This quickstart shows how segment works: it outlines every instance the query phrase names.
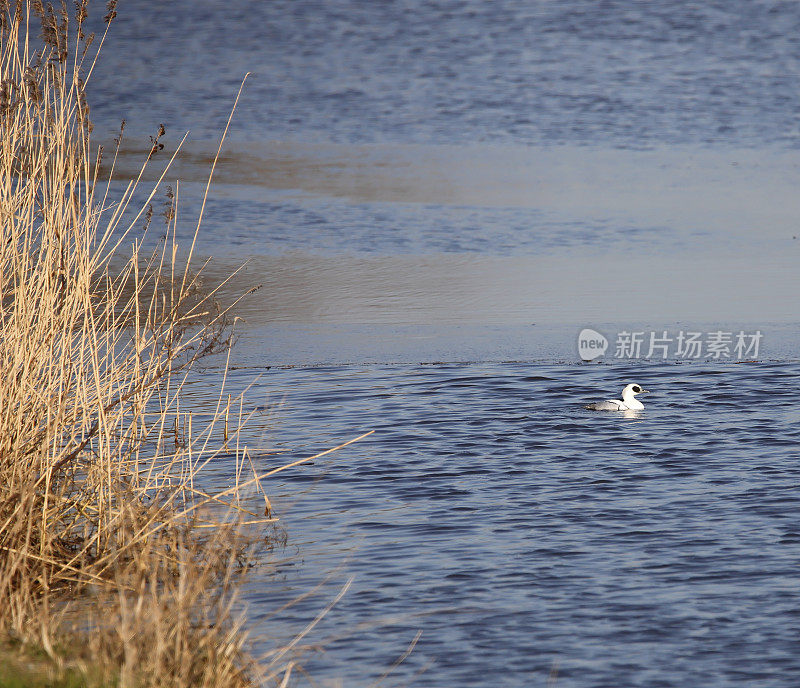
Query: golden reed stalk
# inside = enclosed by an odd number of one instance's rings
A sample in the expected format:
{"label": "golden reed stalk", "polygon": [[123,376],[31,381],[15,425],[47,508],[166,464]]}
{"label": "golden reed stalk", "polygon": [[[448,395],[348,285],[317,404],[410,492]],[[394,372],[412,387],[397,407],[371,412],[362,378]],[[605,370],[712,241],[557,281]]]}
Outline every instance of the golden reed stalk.
{"label": "golden reed stalk", "polygon": [[[225,311],[199,290],[196,276],[176,260],[175,212],[167,213],[169,237],[154,254],[141,256],[132,232],[150,223],[152,191],[143,208],[131,206],[138,180],[112,195],[110,182],[100,176],[101,164],[113,174],[116,151],[104,164],[102,149],[93,148],[85,87],[104,40],[85,35],[86,2],[78,2],[74,11],[25,0],[0,3],[0,663],[31,646],[45,654],[51,674],[79,676],[78,685],[159,686],[248,686],[259,672],[246,656],[242,619],[232,611],[240,565],[253,541],[248,527],[271,521],[268,502],[246,509],[240,489],[209,496],[197,486],[198,471],[226,445],[235,444],[235,474],[251,499],[260,492],[244,472],[248,460],[238,441],[242,418],[230,413],[230,399],[220,400],[211,422],[194,428],[180,401],[185,376],[199,357],[227,348],[229,329]],[[287,657],[286,668],[270,665],[269,675],[287,680],[293,664]],[[159,151],[161,131],[153,140],[151,156]],[[115,16],[114,3],[109,3],[106,24]]]}

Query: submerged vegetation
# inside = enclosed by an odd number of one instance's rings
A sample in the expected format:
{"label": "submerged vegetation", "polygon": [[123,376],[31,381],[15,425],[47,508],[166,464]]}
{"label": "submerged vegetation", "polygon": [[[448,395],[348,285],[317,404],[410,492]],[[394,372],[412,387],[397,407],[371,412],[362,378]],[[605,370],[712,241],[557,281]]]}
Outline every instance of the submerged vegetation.
{"label": "submerged vegetation", "polygon": [[[113,197],[110,181],[99,178],[101,164],[113,172],[115,154],[92,146],[86,87],[104,38],[86,33],[87,1],[76,2],[75,9],[22,1],[0,3],[0,431],[0,660],[2,685],[32,685],[41,674],[41,685],[226,686],[289,680],[291,652],[276,652],[274,662],[257,666],[248,656],[242,618],[234,612],[237,584],[259,538],[253,533],[272,521],[269,504],[237,439],[243,418],[229,427],[230,403],[222,400],[204,427],[195,426],[180,399],[186,376],[200,357],[227,350],[230,334],[229,318],[177,256],[174,207],[164,214],[170,231],[155,253],[142,256],[132,232],[151,222],[153,190],[143,207],[132,207],[135,181]],[[236,484],[218,495],[202,492],[197,479],[205,464],[222,453],[235,465]],[[107,8],[105,31],[116,13],[113,1]],[[161,150],[158,132],[149,157]]]}

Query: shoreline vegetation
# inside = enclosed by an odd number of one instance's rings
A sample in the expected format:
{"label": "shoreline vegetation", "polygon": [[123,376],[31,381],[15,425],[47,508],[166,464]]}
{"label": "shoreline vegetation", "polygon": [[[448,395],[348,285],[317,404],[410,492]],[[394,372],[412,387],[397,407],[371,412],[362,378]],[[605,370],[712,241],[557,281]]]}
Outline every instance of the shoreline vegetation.
{"label": "shoreline vegetation", "polygon": [[[260,480],[287,465],[259,476],[238,436],[246,420],[242,400],[221,396],[211,419],[199,428],[180,398],[185,380],[199,358],[229,351],[233,320],[188,268],[191,257],[177,260],[177,192],[167,191],[166,236],[153,254],[141,255],[137,240],[152,222],[155,185],[143,207],[131,205],[141,174],[114,197],[101,166],[113,175],[115,154],[93,146],[86,86],[106,35],[87,34],[87,0],[57,7],[32,0],[0,1],[0,317],[2,321],[0,407],[0,684],[7,686],[231,687],[258,684],[286,685],[296,664],[294,642],[257,661],[248,653],[245,620],[237,605],[237,585],[266,546],[264,534],[276,522]],[[214,495],[202,491],[199,478],[204,466],[222,456],[235,470],[234,485]],[[163,127],[151,141],[150,158],[159,153]],[[117,14],[114,1],[108,3],[104,32]]]}
{"label": "shoreline vegetation", "polygon": [[[230,343],[229,316],[198,288],[198,277],[177,263],[175,195],[165,217],[168,237],[152,255],[140,256],[134,236],[151,223],[153,190],[144,208],[130,207],[135,181],[115,200],[98,173],[104,151],[91,145],[91,124],[85,90],[104,38],[84,34],[88,3],[77,2],[74,12],[38,2],[0,3],[2,50],[0,54],[0,222],[0,316],[2,324],[0,415],[0,633],[6,684],[40,685],[199,686],[245,686],[251,683],[257,668],[246,652],[242,617],[233,613],[237,583],[257,541],[252,526],[273,522],[266,497],[259,517],[235,487],[224,496],[206,495],[195,485],[202,467],[236,443],[238,427],[228,430],[229,405],[221,403],[207,427],[192,427],[191,416],[181,405],[181,387],[196,360],[226,350]],[[236,448],[237,476],[247,476],[246,453]],[[116,13],[112,2],[105,17],[106,32]],[[159,150],[163,128],[153,140],[151,156]]]}

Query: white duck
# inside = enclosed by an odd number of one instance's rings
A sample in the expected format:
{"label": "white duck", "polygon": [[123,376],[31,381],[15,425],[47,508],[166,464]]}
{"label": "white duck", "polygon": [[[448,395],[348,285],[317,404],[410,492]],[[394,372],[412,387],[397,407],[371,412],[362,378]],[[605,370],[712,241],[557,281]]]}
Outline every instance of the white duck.
{"label": "white duck", "polygon": [[589,410],[611,411],[644,410],[644,405],[634,397],[638,394],[649,392],[643,389],[639,384],[629,384],[622,390],[622,400],[609,400],[593,403],[584,407]]}

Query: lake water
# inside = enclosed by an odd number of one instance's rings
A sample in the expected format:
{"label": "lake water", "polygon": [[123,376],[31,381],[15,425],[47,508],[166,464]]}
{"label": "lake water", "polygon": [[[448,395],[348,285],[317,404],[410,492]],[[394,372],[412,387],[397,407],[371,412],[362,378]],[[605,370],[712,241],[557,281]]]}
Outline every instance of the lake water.
{"label": "lake water", "polygon": [[[799,278],[800,232],[800,5],[782,2],[308,2],[172,2],[168,7],[132,0],[123,5],[91,84],[97,130],[104,137],[125,116],[129,129],[117,172],[121,181],[134,176],[149,135],[165,122],[167,154],[192,130],[167,179],[180,178],[181,240],[187,247],[208,167],[241,79],[251,71],[216,178],[197,249],[211,286],[245,263],[222,297],[264,285],[242,302],[227,392],[246,390],[252,418],[246,438],[259,470],[307,456],[374,429],[360,442],[282,475],[267,486],[288,541],[249,581],[245,596],[260,652],[297,634],[353,579],[348,591],[304,642],[303,665],[317,686],[368,686],[378,680],[422,630],[413,652],[380,685],[441,686],[796,686],[800,680],[800,492]],[[644,412],[628,415],[585,412],[584,403],[614,396],[631,380],[649,388]],[[188,389],[200,414],[219,391],[219,366],[212,360]],[[605,356],[584,364],[578,354],[578,332],[593,328],[609,343]],[[758,350],[735,350],[739,333],[761,336]],[[226,485],[234,466],[215,464],[208,480]],[[626,333],[642,336],[638,356],[624,346]],[[702,340],[695,356],[683,347],[689,332]],[[275,610],[305,592],[312,593],[276,615]],[[728,343],[714,354],[714,332]]]}
{"label": "lake water", "polygon": [[[322,590],[281,618],[281,628],[301,630],[311,610],[322,608],[349,575],[355,582],[314,638],[339,637],[307,668],[315,678],[340,677],[345,685],[365,685],[382,674],[421,628],[420,642],[399,673],[402,685],[544,685],[555,662],[561,686],[791,685],[799,672],[797,567],[800,559],[800,500],[798,364],[688,365],[664,364],[606,366],[472,363],[425,366],[360,365],[270,370],[250,393],[283,402],[273,418],[262,420],[264,450],[285,449],[284,460],[312,454],[369,428],[376,434],[283,479],[272,492],[290,539],[278,592],[271,581],[254,580],[249,592],[254,620],[334,573]],[[632,417],[584,411],[579,404],[611,388],[609,379],[639,380],[652,390],[644,411]],[[252,381],[255,370],[234,371],[234,384]],[[259,469],[277,465],[279,458],[256,459]],[[276,620],[269,618],[263,627],[274,634]]]}

